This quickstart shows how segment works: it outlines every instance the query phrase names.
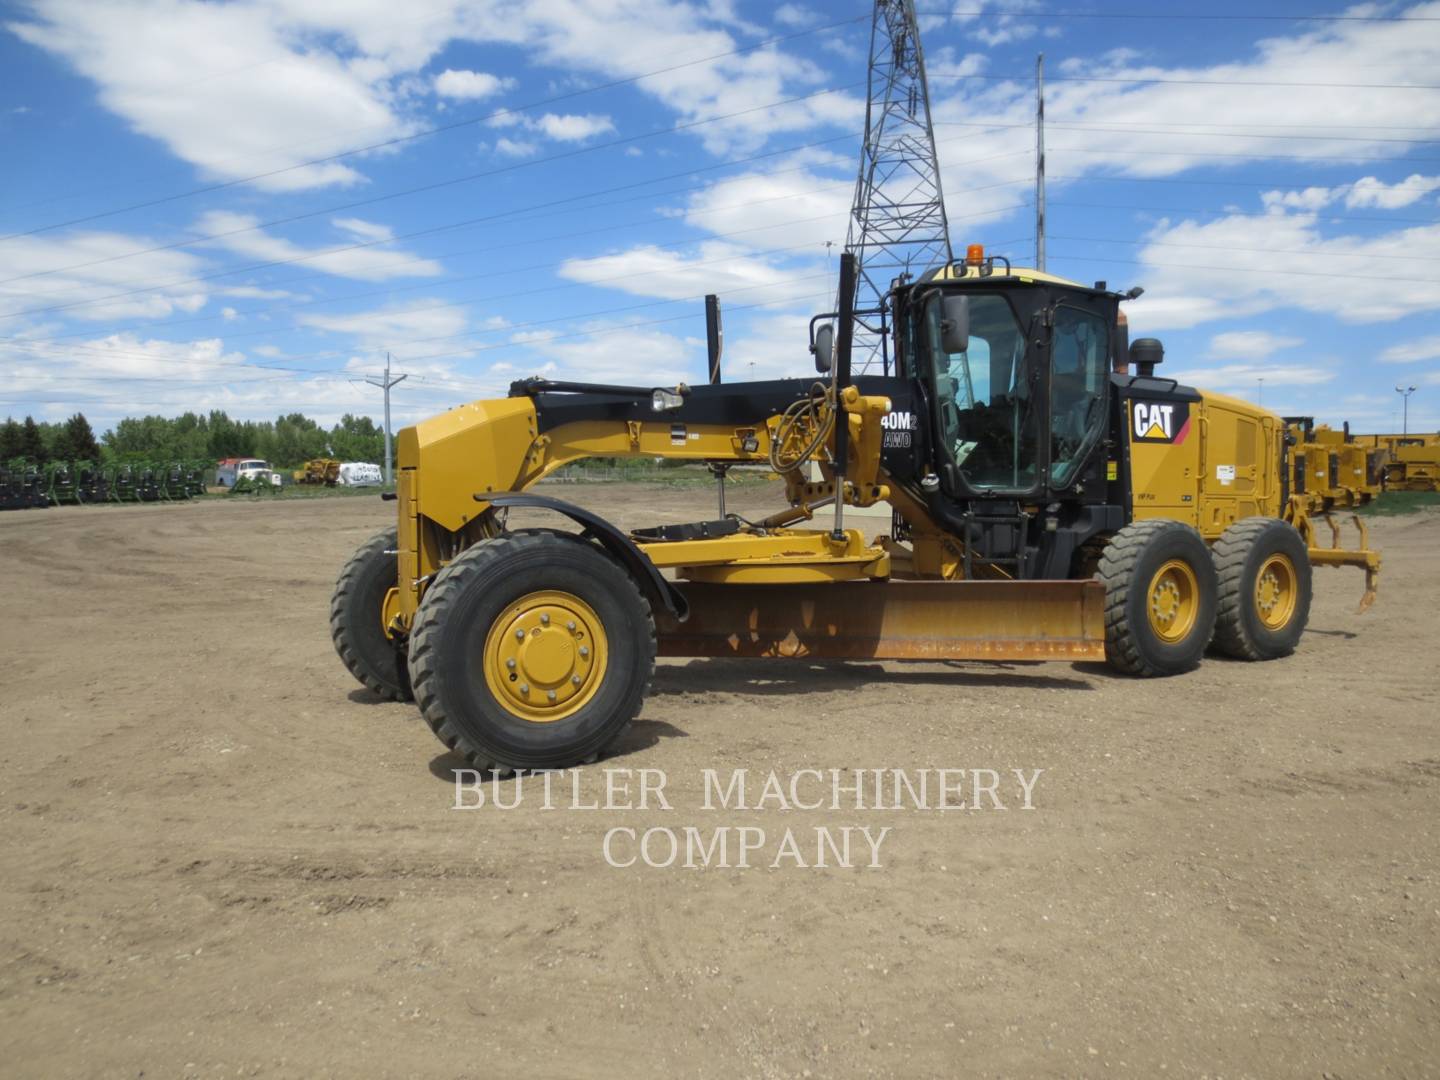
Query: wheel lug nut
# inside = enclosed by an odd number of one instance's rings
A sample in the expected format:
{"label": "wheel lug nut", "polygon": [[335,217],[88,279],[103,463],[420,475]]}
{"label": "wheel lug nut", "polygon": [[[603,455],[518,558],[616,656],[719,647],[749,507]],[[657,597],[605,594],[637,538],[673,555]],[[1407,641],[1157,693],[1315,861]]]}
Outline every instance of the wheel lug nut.
{"label": "wheel lug nut", "polygon": [[520,687],[520,692],[523,694],[528,694],[530,689],[528,684],[522,683]]}
{"label": "wheel lug nut", "polygon": [[525,633],[523,629],[516,629],[516,636],[517,640],[523,640],[525,636]]}
{"label": "wheel lug nut", "polygon": [[540,617],[540,621],[542,625],[548,625],[550,621],[550,618],[548,614],[544,614],[542,613]]}
{"label": "wheel lug nut", "polygon": [[515,659],[511,658],[506,661],[507,668],[514,670],[517,667]]}
{"label": "wheel lug nut", "polygon": [[588,657],[589,653],[589,650],[587,646],[582,646],[579,651],[581,657]]}
{"label": "wheel lug nut", "polygon": [[573,620],[567,622],[567,630],[573,632],[576,628],[576,624]]}
{"label": "wheel lug nut", "polygon": [[555,701],[557,697],[556,692],[552,690],[547,693],[548,700],[551,702]]}
{"label": "wheel lug nut", "polygon": [[577,686],[580,685],[581,681],[580,677],[577,675],[572,677],[572,684]]}

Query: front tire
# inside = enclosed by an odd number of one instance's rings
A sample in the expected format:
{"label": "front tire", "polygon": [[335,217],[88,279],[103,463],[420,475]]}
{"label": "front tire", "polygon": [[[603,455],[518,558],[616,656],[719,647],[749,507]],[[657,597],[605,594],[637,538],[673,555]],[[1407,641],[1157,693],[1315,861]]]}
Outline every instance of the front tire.
{"label": "front tire", "polygon": [[1152,519],[1132,523],[1114,536],[1103,551],[1096,577],[1105,585],[1106,657],[1110,665],[1123,673],[1144,677],[1167,676],[1191,670],[1198,664],[1212,636],[1216,615],[1217,575],[1208,549],[1196,529],[1172,520]]}
{"label": "front tire", "polygon": [[1213,645],[1222,654],[1251,661],[1268,660],[1290,655],[1296,648],[1307,623],[1312,597],[1312,569],[1305,543],[1295,528],[1280,519],[1259,517],[1242,520],[1226,529],[1214,546],[1213,555],[1219,582],[1219,603]]}
{"label": "front tire", "polygon": [[653,673],[656,645],[652,611],[627,572],[594,545],[566,534],[535,532],[504,535],[476,543],[451,562],[425,593],[410,637],[409,672],[423,716],[437,736],[478,768],[496,770],[563,768],[595,760],[638,714]]}
{"label": "front tire", "polygon": [[397,530],[392,528],[375,535],[358,549],[342,570],[332,597],[330,624],[334,645],[342,661],[355,678],[377,695],[391,701],[409,701],[413,699],[403,649],[385,633],[382,623],[382,612],[387,591],[397,584]]}

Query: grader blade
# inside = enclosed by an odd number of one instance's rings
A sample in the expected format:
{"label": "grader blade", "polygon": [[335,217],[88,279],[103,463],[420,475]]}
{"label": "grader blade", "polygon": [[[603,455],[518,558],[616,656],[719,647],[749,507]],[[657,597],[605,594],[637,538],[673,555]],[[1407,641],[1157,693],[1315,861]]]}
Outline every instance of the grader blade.
{"label": "grader blade", "polygon": [[690,618],[682,624],[667,616],[658,622],[658,655],[681,657],[737,657],[944,660],[1104,660],[1104,588],[1095,581],[892,581],[743,586],[696,583],[682,586],[690,605]]}

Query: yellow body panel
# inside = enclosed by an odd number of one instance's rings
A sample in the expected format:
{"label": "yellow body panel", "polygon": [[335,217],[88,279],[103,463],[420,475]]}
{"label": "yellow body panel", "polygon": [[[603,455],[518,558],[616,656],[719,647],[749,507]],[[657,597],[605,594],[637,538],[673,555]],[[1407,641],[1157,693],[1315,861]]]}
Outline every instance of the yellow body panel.
{"label": "yellow body panel", "polygon": [[1174,432],[1172,442],[1142,442],[1133,438],[1136,422],[1133,403],[1127,405],[1127,423],[1132,436],[1130,449],[1135,519],[1168,518],[1192,525],[1213,542],[1229,525],[1249,516],[1280,516],[1283,510],[1279,478],[1283,424],[1280,418],[1238,398],[1206,393],[1189,406],[1188,426]]}

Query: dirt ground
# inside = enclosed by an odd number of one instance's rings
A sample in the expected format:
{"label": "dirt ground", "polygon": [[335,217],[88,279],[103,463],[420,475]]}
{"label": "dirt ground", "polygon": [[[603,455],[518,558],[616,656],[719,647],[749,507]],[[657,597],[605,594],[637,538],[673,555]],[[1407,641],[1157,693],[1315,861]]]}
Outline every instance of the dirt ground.
{"label": "dirt ground", "polygon": [[[195,506],[61,509],[0,514],[4,598],[0,829],[0,1070],[7,1076],[523,1077],[1440,1076],[1440,513],[1377,520],[1386,566],[1377,606],[1358,617],[1359,573],[1319,570],[1311,627],[1295,657],[1266,665],[1209,660],[1195,673],[1159,682],[1116,678],[1094,665],[789,664],[770,661],[663,661],[640,720],[609,758],[581,772],[582,800],[604,799],[605,769],[664,769],[672,811],[545,809],[532,785],[518,808],[456,811],[451,758],[408,705],[377,703],[340,667],[327,632],[328,595],[342,561],[393,512],[376,498],[238,504],[217,498]],[[704,810],[703,769],[747,769],[751,783],[808,769],[996,769],[1007,811]],[[746,868],[610,867],[601,848],[610,828],[763,827],[768,842]],[[592,485],[558,492],[633,525],[708,515],[710,492]],[[813,850],[816,826],[888,828],[876,868],[769,866],[784,828]],[[1041,770],[1030,811],[1020,810],[1010,769]],[[742,514],[763,502],[754,489],[731,498]]]}

